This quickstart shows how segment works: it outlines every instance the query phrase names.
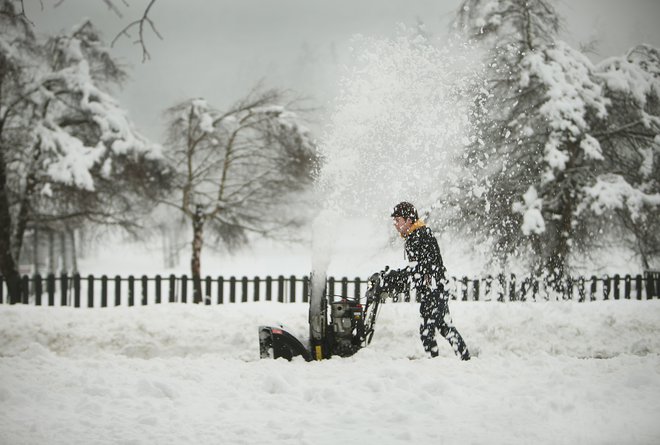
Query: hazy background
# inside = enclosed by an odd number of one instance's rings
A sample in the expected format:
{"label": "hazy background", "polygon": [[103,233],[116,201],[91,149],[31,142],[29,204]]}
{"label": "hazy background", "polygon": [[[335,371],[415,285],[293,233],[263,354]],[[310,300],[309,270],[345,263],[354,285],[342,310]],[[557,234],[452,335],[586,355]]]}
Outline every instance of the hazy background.
{"label": "hazy background", "polygon": [[[120,37],[112,49],[113,55],[125,64],[130,78],[114,93],[137,127],[155,142],[162,142],[164,129],[163,111],[177,102],[201,96],[216,108],[223,108],[244,97],[260,80],[264,86],[290,90],[308,99],[307,105],[316,109],[311,126],[321,145],[336,145],[336,137],[350,139],[356,136],[337,127],[329,128],[340,92],[340,81],[354,64],[351,49],[357,35],[379,38],[396,36],[401,24],[410,27],[423,26],[427,34],[443,39],[449,34],[460,0],[178,0],[157,0],[149,14],[163,39],[147,28],[144,38],[151,57],[144,63],[141,46],[134,44],[138,29],[132,29],[130,38]],[[635,44],[647,43],[660,48],[660,0],[556,0],[558,13],[565,20],[561,37],[576,49],[589,48],[588,56],[595,62],[624,53]],[[25,0],[27,14],[37,34],[49,35],[73,27],[88,17],[101,29],[108,45],[125,26],[141,17],[149,0],[113,0],[123,16],[111,12],[103,0]],[[351,238],[333,239],[338,252],[348,253],[330,264],[329,272],[368,275],[378,266],[404,261],[398,244],[385,253],[375,244],[393,234],[387,211],[381,211],[383,221],[359,226],[353,221]],[[253,253],[227,261],[224,250],[218,257],[209,242],[204,252],[203,269],[239,274],[248,269],[256,273],[307,273],[310,269],[310,246],[291,247],[284,262],[280,245],[249,247]],[[161,248],[156,241],[153,246],[135,246],[136,252],[127,255],[124,249],[100,249],[81,263],[81,270],[91,273],[130,273],[136,270],[146,273],[162,271],[163,264],[152,260]],[[443,254],[454,274],[477,273],[481,260],[475,252],[465,253],[458,242],[440,237]],[[187,270],[187,240],[180,256],[179,269]],[[618,264],[612,258],[609,265],[618,271],[625,270],[626,259],[622,257]],[[397,200],[384,198],[387,207]],[[403,103],[394,101],[392,107],[402,107]],[[347,153],[339,150],[338,158]],[[352,253],[356,248],[362,256]]]}
{"label": "hazy background", "polygon": [[[217,107],[225,107],[241,97],[260,80],[267,86],[291,89],[310,100],[309,104],[320,109],[315,116],[319,130],[337,92],[343,66],[350,60],[350,39],[356,34],[379,36],[393,36],[399,23],[412,27],[422,22],[430,34],[440,37],[446,35],[460,0],[340,0],[326,1],[304,0],[157,0],[150,13],[163,40],[148,29],[144,36],[152,59],[142,64],[142,49],[130,39],[121,37],[114,46],[114,54],[126,63],[131,77],[117,95],[138,127],[150,138],[160,141],[163,130],[161,111],[178,101],[192,97],[204,97]],[[634,44],[645,43],[660,47],[660,0],[559,0],[556,6],[565,20],[563,38],[574,46],[589,45],[596,51],[590,55],[594,61],[623,53]],[[124,26],[142,16],[148,0],[131,0],[127,7],[120,1],[114,2],[121,10],[123,18],[110,11],[102,0],[81,0],[47,1],[26,0],[27,12],[38,33],[48,33],[70,28],[87,16],[102,29],[108,44]],[[134,29],[132,39],[138,37]]]}

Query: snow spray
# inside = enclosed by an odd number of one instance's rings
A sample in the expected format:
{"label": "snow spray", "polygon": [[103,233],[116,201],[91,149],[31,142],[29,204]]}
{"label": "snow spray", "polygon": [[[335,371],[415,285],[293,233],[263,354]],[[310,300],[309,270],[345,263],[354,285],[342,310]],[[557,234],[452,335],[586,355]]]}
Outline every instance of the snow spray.
{"label": "snow spray", "polygon": [[[340,243],[360,246],[369,241],[368,249],[378,245],[387,248],[393,234],[390,217],[392,206],[403,200],[413,202],[423,214],[437,202],[461,174],[458,160],[467,141],[470,101],[475,95],[469,91],[479,70],[477,54],[466,45],[451,41],[438,44],[416,32],[403,28],[395,38],[379,39],[356,36],[352,42],[353,64],[345,69],[334,111],[319,146],[323,162],[315,184],[321,209],[313,226],[312,293],[320,298],[325,285],[325,278],[332,255]],[[384,264],[374,264],[374,271],[382,268]]]}

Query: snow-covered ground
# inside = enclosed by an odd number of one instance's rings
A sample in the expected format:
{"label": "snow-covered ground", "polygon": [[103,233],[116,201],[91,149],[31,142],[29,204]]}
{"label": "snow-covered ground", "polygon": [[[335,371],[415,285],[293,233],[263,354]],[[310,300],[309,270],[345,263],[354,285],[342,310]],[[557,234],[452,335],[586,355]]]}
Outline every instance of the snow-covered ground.
{"label": "snow-covered ground", "polygon": [[307,306],[303,304],[251,303],[219,306],[171,305],[126,308],[86,309],[0,305],[0,444],[378,444],[660,444],[660,300],[583,303],[564,302],[540,303],[453,302],[451,306],[455,322],[476,356],[471,362],[459,362],[443,341],[439,359],[425,359],[418,337],[417,305],[405,303],[383,305],[373,343],[353,357],[313,362],[258,359],[257,326],[281,321],[298,333],[306,331]]}

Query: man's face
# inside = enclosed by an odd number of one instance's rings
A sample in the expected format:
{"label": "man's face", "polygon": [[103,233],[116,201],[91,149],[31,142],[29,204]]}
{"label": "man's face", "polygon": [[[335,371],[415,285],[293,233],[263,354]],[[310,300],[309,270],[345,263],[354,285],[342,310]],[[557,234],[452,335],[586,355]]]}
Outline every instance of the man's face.
{"label": "man's face", "polygon": [[406,236],[409,230],[413,223],[410,218],[405,218],[398,216],[393,218],[393,222],[394,226],[398,233],[402,236]]}

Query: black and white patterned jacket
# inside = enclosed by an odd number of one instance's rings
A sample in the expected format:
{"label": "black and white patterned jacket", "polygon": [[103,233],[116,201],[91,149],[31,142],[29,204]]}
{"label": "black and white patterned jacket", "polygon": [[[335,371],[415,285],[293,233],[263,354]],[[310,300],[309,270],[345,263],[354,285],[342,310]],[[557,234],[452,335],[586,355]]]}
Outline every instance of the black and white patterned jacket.
{"label": "black and white patterned jacket", "polygon": [[409,289],[409,283],[413,285],[418,297],[422,303],[428,303],[434,299],[440,298],[447,299],[445,269],[437,240],[432,231],[422,220],[417,220],[405,237],[405,253],[410,265],[402,269],[386,271],[384,276],[386,284],[396,293],[407,293]]}

